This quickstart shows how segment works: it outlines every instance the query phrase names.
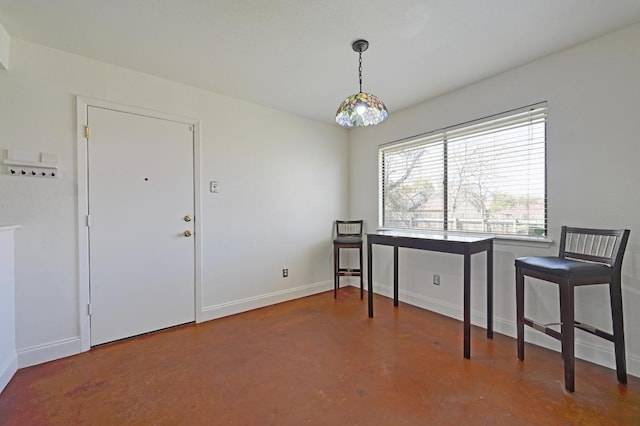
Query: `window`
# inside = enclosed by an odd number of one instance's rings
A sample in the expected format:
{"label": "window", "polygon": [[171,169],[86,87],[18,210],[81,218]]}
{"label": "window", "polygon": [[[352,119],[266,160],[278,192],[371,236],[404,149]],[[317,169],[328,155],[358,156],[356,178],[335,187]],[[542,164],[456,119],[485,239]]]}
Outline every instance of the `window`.
{"label": "window", "polygon": [[498,235],[518,235],[543,237],[547,234],[546,165],[546,102],[383,145],[379,148],[380,174],[380,225],[384,227],[490,233]]}

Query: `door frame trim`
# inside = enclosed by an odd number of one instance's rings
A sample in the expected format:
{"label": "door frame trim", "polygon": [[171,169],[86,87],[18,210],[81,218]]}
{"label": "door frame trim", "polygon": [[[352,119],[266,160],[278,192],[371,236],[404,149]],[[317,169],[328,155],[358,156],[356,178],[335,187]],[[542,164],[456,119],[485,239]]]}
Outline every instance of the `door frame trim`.
{"label": "door frame trim", "polygon": [[78,312],[81,353],[91,349],[90,328],[90,319],[88,308],[90,302],[89,237],[88,227],[86,222],[88,213],[88,159],[87,146],[84,129],[88,119],[87,115],[89,106],[182,123],[193,126],[193,166],[194,212],[195,216],[194,225],[195,250],[194,257],[194,290],[195,298],[194,302],[195,322],[202,322],[202,267],[201,256],[202,252],[201,223],[201,165],[200,120],[117,103],[89,97],[77,96],[76,100],[77,116],[76,125],[77,147],[77,216],[78,256],[77,268],[78,278]]}

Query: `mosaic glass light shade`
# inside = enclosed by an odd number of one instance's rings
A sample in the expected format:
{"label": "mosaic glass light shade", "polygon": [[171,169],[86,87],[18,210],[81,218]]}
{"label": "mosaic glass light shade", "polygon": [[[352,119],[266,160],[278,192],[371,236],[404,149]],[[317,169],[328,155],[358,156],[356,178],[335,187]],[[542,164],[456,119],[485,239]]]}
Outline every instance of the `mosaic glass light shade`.
{"label": "mosaic glass light shade", "polygon": [[342,102],[337,111],[336,116],[336,122],[340,125],[345,127],[377,125],[386,119],[388,115],[387,109],[383,102],[376,96],[369,93],[359,92],[348,97]]}

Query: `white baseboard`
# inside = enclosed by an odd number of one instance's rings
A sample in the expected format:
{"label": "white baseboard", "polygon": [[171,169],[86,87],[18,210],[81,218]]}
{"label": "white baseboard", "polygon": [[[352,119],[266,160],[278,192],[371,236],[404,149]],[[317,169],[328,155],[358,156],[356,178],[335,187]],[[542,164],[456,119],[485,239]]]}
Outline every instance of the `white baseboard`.
{"label": "white baseboard", "polygon": [[[330,280],[281,291],[204,308],[200,313],[198,320],[200,322],[235,314],[262,307],[330,290],[333,286]],[[0,369],[0,385],[5,381],[5,373],[8,377],[7,383],[18,368],[23,368],[74,355],[82,352],[81,341],[80,337],[74,337],[17,350],[17,364],[13,367],[6,365],[6,372]]]}
{"label": "white baseboard", "polygon": [[[613,343],[606,342],[603,338],[601,343],[595,344],[580,340],[580,336],[584,332],[576,332],[575,343],[575,357],[596,364],[603,366],[615,371],[616,367],[615,362],[615,356]],[[560,353],[561,349],[560,342],[544,334],[525,327],[525,342],[552,350]],[[640,377],[640,358],[626,353],[626,366],[628,374],[636,377]],[[511,332],[507,333],[501,333],[511,337],[516,338],[516,326],[514,321],[510,325]],[[514,346],[514,355],[516,350]]]}
{"label": "white baseboard", "polygon": [[[403,302],[452,318],[462,321],[463,315],[462,306],[453,304],[436,299],[431,298],[415,293],[400,289],[399,292],[399,299]],[[393,298],[393,286],[374,283],[374,293]],[[484,314],[472,312],[471,322],[475,325],[479,325],[486,324]]]}
{"label": "white baseboard", "polygon": [[[400,289],[399,294],[401,301],[442,315],[462,321],[463,313],[462,305],[456,305]],[[575,357],[615,370],[615,359],[613,344],[608,344],[604,341],[605,346],[595,345],[588,342],[581,341],[577,332],[575,344]],[[544,334],[525,328],[525,342],[549,349],[560,353],[560,342]],[[515,320],[509,320],[502,318],[494,318],[494,331],[516,339],[516,325]],[[636,377],[640,377],[640,358],[626,354],[627,373]],[[471,324],[486,328],[486,313],[477,311],[471,311]],[[391,298],[393,297],[393,286],[375,283],[373,292]],[[514,341],[514,357],[517,357],[517,349]]]}
{"label": "white baseboard", "polygon": [[76,336],[71,338],[64,339],[57,341],[18,350],[18,362],[19,368],[27,367],[62,358],[80,353],[81,349],[80,337]]}
{"label": "white baseboard", "polygon": [[18,362],[17,353],[13,352],[6,357],[0,365],[0,393],[2,392],[18,369]]}
{"label": "white baseboard", "polygon": [[306,285],[262,295],[228,302],[203,308],[201,311],[197,321],[202,322],[240,313],[259,308],[308,296],[333,289],[333,281],[325,281],[323,282]]}

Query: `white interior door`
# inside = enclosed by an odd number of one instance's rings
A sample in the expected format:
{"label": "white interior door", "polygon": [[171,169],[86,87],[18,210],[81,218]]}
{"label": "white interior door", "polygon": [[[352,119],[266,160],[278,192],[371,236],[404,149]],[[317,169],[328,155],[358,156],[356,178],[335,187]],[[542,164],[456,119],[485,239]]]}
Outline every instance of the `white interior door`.
{"label": "white interior door", "polygon": [[88,106],[87,117],[90,134],[88,141],[89,263],[91,311],[90,324],[91,346],[193,321],[195,318],[195,247],[193,234],[194,228],[194,143],[192,127],[188,124],[97,107]]}

